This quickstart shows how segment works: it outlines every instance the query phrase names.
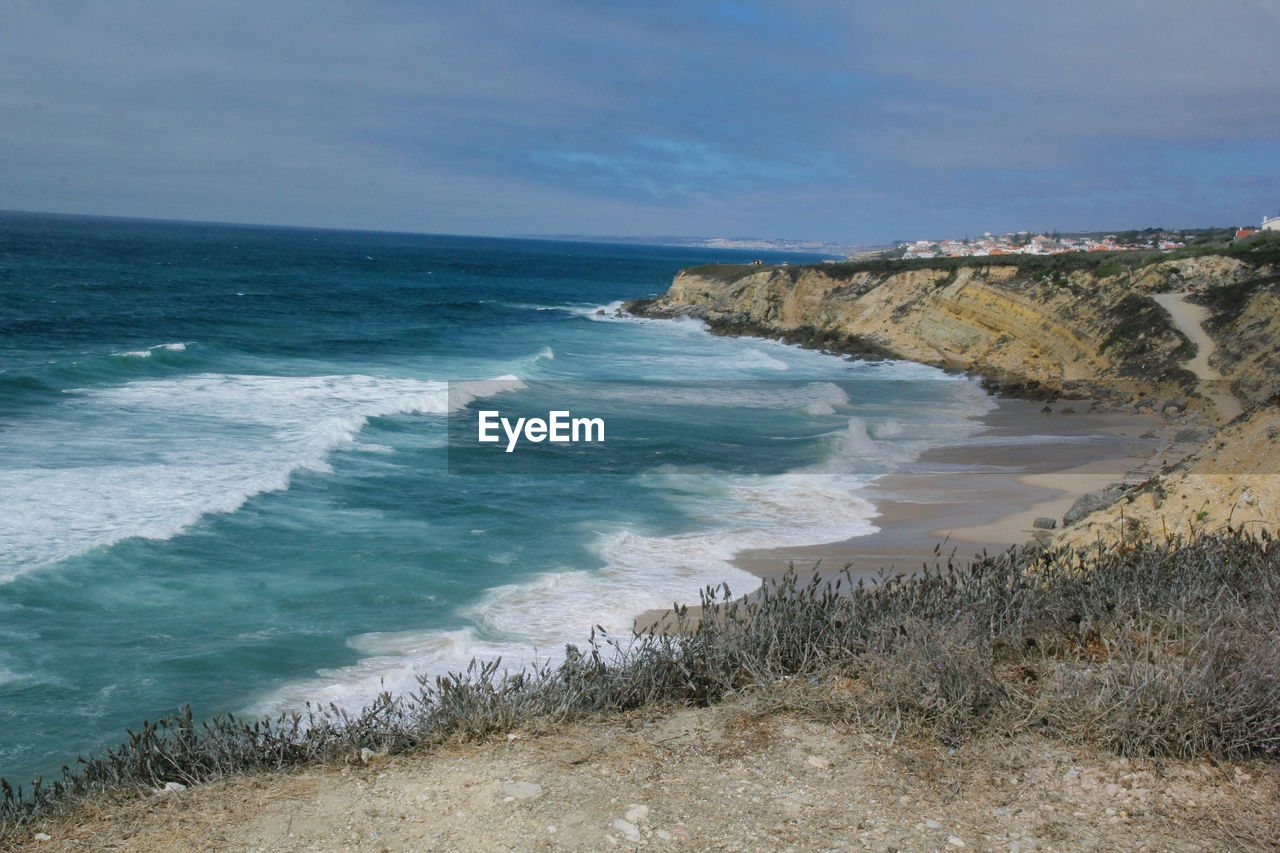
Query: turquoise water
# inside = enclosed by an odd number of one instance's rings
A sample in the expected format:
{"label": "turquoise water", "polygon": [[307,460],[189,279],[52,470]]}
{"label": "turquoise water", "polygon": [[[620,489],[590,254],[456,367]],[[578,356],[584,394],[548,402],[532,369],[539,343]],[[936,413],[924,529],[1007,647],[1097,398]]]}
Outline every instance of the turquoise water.
{"label": "turquoise water", "polygon": [[[518,665],[582,641],[594,624],[623,633],[639,611],[695,597],[700,586],[724,582],[745,592],[754,582],[729,562],[739,548],[837,540],[872,531],[874,511],[858,490],[877,475],[904,467],[927,446],[964,440],[989,404],[972,382],[916,365],[851,361],[766,341],[712,337],[698,322],[625,320],[599,308],[664,290],[680,267],[759,255],[661,248],[0,215],[0,772],[18,782],[121,740],[125,728],[191,704],[198,717],[220,712],[263,713],[317,699],[357,708],[381,690],[413,687],[416,676],[460,668],[476,654]],[[450,408],[447,382],[502,378],[526,383],[479,396],[454,418],[483,405],[535,404],[540,382],[611,381],[588,396],[644,441],[679,450],[622,474],[531,477],[449,473],[446,422]]]}

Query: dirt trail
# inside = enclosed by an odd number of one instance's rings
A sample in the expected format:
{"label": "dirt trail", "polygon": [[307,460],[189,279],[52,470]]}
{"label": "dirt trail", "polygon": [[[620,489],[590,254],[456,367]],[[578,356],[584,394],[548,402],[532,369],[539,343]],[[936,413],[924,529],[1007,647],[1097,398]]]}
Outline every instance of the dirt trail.
{"label": "dirt trail", "polygon": [[362,853],[389,851],[795,851],[1173,851],[1274,849],[1280,838],[1280,769],[1265,760],[1221,765],[1119,758],[1092,748],[1049,741],[1033,734],[985,737],[949,750],[933,739],[889,738],[842,720],[779,712],[738,701],[711,708],[636,713],[414,756],[369,758],[365,763],[248,776],[133,801],[98,801],[63,821],[33,827],[24,851],[258,851],[264,853],[341,850]]}
{"label": "dirt trail", "polygon": [[1229,391],[1224,377],[1208,363],[1217,346],[1203,328],[1203,323],[1208,317],[1208,309],[1186,301],[1187,293],[1166,293],[1152,296],[1154,300],[1169,313],[1176,327],[1192,341],[1197,348],[1196,356],[1184,364],[1200,381],[1201,393],[1215,403],[1223,422],[1230,421],[1243,411],[1242,403]]}

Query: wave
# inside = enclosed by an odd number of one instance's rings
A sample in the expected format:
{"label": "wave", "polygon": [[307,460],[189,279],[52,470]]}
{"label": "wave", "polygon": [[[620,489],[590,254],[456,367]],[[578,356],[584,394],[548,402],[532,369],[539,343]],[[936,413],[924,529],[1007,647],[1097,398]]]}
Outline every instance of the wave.
{"label": "wave", "polygon": [[714,407],[774,409],[800,409],[811,415],[834,415],[836,408],[850,404],[848,393],[834,382],[784,382],[748,380],[726,380],[721,383],[667,383],[638,380],[634,382],[599,383],[591,387],[598,398],[618,402]]}
{"label": "wave", "polygon": [[543,662],[558,663],[565,644],[582,644],[593,625],[625,640],[637,615],[695,598],[699,589],[724,583],[739,595],[756,589],[760,579],[732,564],[735,554],[745,549],[782,547],[846,539],[875,532],[875,507],[856,493],[870,478],[833,474],[814,469],[773,476],[709,478],[674,471],[644,475],[666,489],[689,496],[689,513],[716,518],[715,527],[657,536],[621,526],[597,534],[590,547],[602,564],[598,570],[554,570],[488,590],[477,602],[457,612],[472,624],[466,628],[365,634],[350,639],[349,645],[364,657],[354,665],[319,671],[316,677],[292,684],[265,697],[254,711],[267,712],[318,701],[352,709],[365,705],[383,691],[412,692],[421,678],[463,671],[471,659],[501,659],[509,670]]}
{"label": "wave", "polygon": [[209,514],[236,511],[253,495],[287,489],[292,475],[303,470],[330,472],[327,457],[335,449],[350,444],[371,418],[400,414],[444,415],[478,398],[523,386],[515,377],[452,383],[355,375],[295,377],[215,374],[199,374],[179,378],[135,381],[116,386],[80,389],[60,405],[62,440],[51,450],[45,423],[18,424],[5,435],[14,457],[25,462],[6,469],[0,483],[0,505],[7,509],[0,521],[0,583],[29,570],[132,537],[167,540]]}
{"label": "wave", "polygon": [[150,358],[156,351],[179,352],[183,352],[187,349],[187,344],[180,342],[157,345],[149,348],[145,350],[114,353],[113,356],[123,358]]}
{"label": "wave", "polygon": [[163,367],[151,363],[158,361],[169,367],[177,365],[188,367],[194,362],[190,357],[177,360],[172,357],[186,351],[189,345],[181,341],[153,346],[143,350],[45,358],[33,356],[31,362],[18,368],[0,369],[0,399],[14,405],[40,396],[58,395],[77,385],[134,379],[163,372]]}
{"label": "wave", "polygon": [[38,378],[27,375],[0,371],[0,395],[8,404],[12,405],[21,400],[28,399],[38,399],[55,397],[60,393],[59,389]]}
{"label": "wave", "polygon": [[585,318],[594,322],[623,323],[639,324],[681,332],[707,332],[709,327],[704,321],[689,317],[677,317],[660,319],[641,317],[620,311],[625,300],[618,300],[606,304],[558,306],[563,310],[573,315]]}
{"label": "wave", "polygon": [[[829,449],[820,462],[777,475],[707,477],[672,468],[639,475],[642,482],[667,495],[684,517],[701,522],[696,530],[660,535],[618,524],[597,534],[589,546],[600,562],[598,570],[556,568],[486,591],[477,602],[456,611],[469,625],[461,628],[364,634],[348,641],[362,658],[353,665],[320,671],[312,678],[292,683],[264,698],[254,711],[274,711],[311,701],[332,702],[351,710],[366,704],[385,689],[394,693],[416,691],[419,678],[463,671],[472,659],[501,659],[508,669],[558,661],[566,644],[582,644],[592,626],[601,626],[611,635],[626,639],[637,615],[695,599],[700,589],[725,583],[739,595],[757,588],[760,580],[732,562],[738,552],[845,540],[875,532],[876,509],[859,491],[879,476],[909,463],[929,446],[967,439],[979,428],[973,418],[993,405],[973,382],[956,384],[949,399],[911,417],[849,416],[842,428],[824,437]],[[816,407],[825,415],[850,402],[842,387],[828,381],[765,387],[752,402],[769,407]],[[689,403],[716,404],[704,388]],[[642,386],[619,385],[619,393],[648,393]],[[724,404],[747,405],[740,391]],[[508,563],[510,556],[498,554],[494,561]]]}

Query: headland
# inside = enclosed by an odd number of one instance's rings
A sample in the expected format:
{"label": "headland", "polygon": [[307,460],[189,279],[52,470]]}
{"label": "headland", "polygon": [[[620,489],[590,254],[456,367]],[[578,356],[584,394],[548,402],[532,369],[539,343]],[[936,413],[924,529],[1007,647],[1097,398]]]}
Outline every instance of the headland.
{"label": "headland", "polygon": [[[6,838],[22,849],[583,849],[1140,849],[1273,849],[1280,841],[1277,739],[1274,614],[1280,446],[1280,283],[1274,263],[1207,254],[1129,266],[1025,268],[1015,263],[695,269],[680,274],[667,294],[628,306],[646,317],[701,317],[716,333],[768,335],[847,354],[908,359],[980,375],[1002,400],[986,420],[982,449],[930,451],[913,470],[875,483],[881,533],[844,543],[739,555],[739,563],[768,577],[781,561],[851,564],[855,575],[943,562],[915,577],[845,593],[776,576],[749,605],[721,600],[687,630],[573,651],[559,669],[509,678],[489,668],[437,684],[419,704],[390,702],[302,731],[229,726],[202,734],[177,721],[172,738],[143,737],[59,800],[10,810]],[[1034,546],[948,566],[948,552],[1000,547],[1033,538]],[[1031,428],[1052,440],[1030,449],[1016,440]],[[1204,307],[1189,336],[1185,303]]]}

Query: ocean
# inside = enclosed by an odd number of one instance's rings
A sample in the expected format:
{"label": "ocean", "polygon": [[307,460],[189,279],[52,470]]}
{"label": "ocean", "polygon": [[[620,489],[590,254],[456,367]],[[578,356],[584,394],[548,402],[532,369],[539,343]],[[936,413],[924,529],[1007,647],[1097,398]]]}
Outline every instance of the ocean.
{"label": "ocean", "polygon": [[[191,705],[198,718],[226,712],[259,716],[310,702],[358,708],[382,691],[413,688],[418,678],[463,669],[472,657],[501,658],[508,667],[554,658],[597,626],[625,636],[636,614],[696,597],[707,584],[748,592],[759,581],[731,564],[738,549],[842,540],[874,531],[875,509],[860,492],[878,476],[907,469],[923,450],[973,437],[991,402],[973,381],[915,364],[850,360],[771,341],[713,336],[697,321],[640,320],[615,314],[620,301],[663,292],[679,268],[708,262],[811,261],[813,257],[672,248],[2,214],[0,218],[0,772],[16,784],[123,741],[126,728]],[[611,433],[585,464],[534,471],[472,470],[451,462],[450,425],[486,406],[537,408],[548,389],[568,389],[577,410],[607,412]]]}

